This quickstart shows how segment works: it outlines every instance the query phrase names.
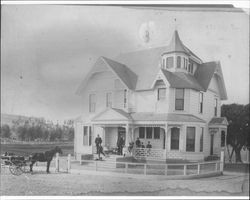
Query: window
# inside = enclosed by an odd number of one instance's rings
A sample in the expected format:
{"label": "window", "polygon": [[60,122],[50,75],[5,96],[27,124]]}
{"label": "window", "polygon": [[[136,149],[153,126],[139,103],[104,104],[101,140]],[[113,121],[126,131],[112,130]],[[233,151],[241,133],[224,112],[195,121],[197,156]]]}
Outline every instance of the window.
{"label": "window", "polygon": [[190,72],[193,73],[193,62],[191,62],[190,65]]}
{"label": "window", "polygon": [[226,136],[225,131],[221,131],[221,147],[225,147]]}
{"label": "window", "polygon": [[184,110],[184,89],[176,89],[175,92],[175,110]]}
{"label": "window", "polygon": [[164,100],[166,97],[166,88],[158,88],[158,93],[157,97],[158,95],[157,99],[160,100]]}
{"label": "window", "polygon": [[181,68],[181,57],[179,56],[177,56],[177,68]]}
{"label": "window", "polygon": [[88,126],[84,126],[83,129],[83,145],[86,146],[88,145]]}
{"label": "window", "polygon": [[200,140],[200,152],[203,152],[203,137],[204,129],[205,128],[201,127]]}
{"label": "window", "polygon": [[203,113],[203,94],[201,91],[199,94],[199,113]]}
{"label": "window", "polygon": [[214,115],[216,118],[217,114],[217,109],[218,105],[218,101],[215,97],[214,104]]}
{"label": "window", "polygon": [[93,94],[90,94],[89,97],[89,112],[95,112],[96,101],[96,97],[95,96],[97,95]]}
{"label": "window", "polygon": [[89,127],[89,146],[93,145],[92,144],[92,130],[90,125]]}
{"label": "window", "polygon": [[192,71],[191,70],[191,67],[189,63],[188,65],[188,72]]}
{"label": "window", "polygon": [[127,90],[125,88],[124,93],[124,108],[126,108],[127,100]]}
{"label": "window", "polygon": [[179,128],[171,128],[171,150],[179,150]]}
{"label": "window", "polygon": [[168,57],[166,60],[166,68],[172,68],[173,66],[173,57]]}
{"label": "window", "polygon": [[145,127],[139,127],[139,137],[140,139],[144,139],[145,137]]}
{"label": "window", "polygon": [[112,107],[112,93],[106,93],[106,107]]}
{"label": "window", "polygon": [[154,127],[154,139],[160,139],[160,127]]}
{"label": "window", "polygon": [[194,152],[195,150],[195,127],[187,127],[186,143],[186,151],[189,151]]}
{"label": "window", "polygon": [[146,138],[148,139],[152,139],[152,132],[153,128],[151,127],[146,127]]}

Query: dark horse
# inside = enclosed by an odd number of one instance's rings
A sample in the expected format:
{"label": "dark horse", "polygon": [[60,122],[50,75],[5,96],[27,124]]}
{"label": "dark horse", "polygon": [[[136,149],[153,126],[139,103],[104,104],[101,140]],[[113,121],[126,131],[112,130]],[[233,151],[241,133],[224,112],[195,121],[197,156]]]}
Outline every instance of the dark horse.
{"label": "dark horse", "polygon": [[62,151],[60,147],[56,146],[55,148],[49,151],[47,151],[43,153],[35,153],[31,155],[29,159],[30,159],[31,162],[30,167],[30,172],[34,171],[32,170],[33,166],[37,161],[42,162],[47,162],[47,168],[46,172],[49,173],[50,162],[52,161],[53,157],[56,153],[58,153],[62,154]]}

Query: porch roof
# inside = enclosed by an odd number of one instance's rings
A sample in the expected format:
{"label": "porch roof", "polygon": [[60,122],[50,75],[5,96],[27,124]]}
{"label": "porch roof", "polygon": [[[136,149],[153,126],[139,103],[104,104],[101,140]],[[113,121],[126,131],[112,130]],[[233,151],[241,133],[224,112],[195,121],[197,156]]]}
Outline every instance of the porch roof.
{"label": "porch roof", "polygon": [[159,121],[164,122],[162,121],[181,122],[194,122],[205,123],[205,121],[193,115],[189,114],[182,114],[166,113],[168,114],[162,113],[141,112],[132,113],[128,113],[120,109],[110,108],[98,114],[93,118],[92,117],[92,122],[101,122],[99,121],[105,122],[124,121],[131,121],[129,122],[136,121],[155,121],[153,122]]}
{"label": "porch roof", "polygon": [[205,123],[205,121],[193,115],[189,114],[182,114],[166,113],[168,114],[162,113],[154,113],[142,112],[138,112],[140,113],[135,113],[131,114],[132,117],[134,121],[165,121],[182,122],[200,122]]}
{"label": "porch roof", "polygon": [[227,126],[228,124],[228,122],[226,118],[224,117],[215,117],[211,119],[209,123],[210,127],[212,125],[223,125]]}

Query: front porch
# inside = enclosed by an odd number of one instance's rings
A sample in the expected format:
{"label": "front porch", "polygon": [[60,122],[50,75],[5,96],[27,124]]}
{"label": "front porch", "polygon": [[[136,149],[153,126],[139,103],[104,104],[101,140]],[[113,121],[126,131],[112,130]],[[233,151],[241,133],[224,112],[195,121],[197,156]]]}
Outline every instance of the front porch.
{"label": "front porch", "polygon": [[[200,140],[205,127],[205,122],[202,120],[192,115],[174,114],[140,113],[129,114],[122,110],[110,108],[97,115],[87,124],[82,124],[83,129],[83,142],[82,153],[96,154],[95,138],[99,135],[102,139],[102,144],[105,150],[111,152],[116,152],[111,150],[117,149],[117,142],[119,137],[123,137],[124,141],[124,153],[129,156],[151,160],[181,159],[186,160],[204,160],[204,151],[201,151]],[[133,150],[128,151],[129,144],[133,141],[134,145],[137,138],[139,138],[143,148],[138,148],[134,146]],[[152,144],[152,148],[146,148],[148,143]]]}

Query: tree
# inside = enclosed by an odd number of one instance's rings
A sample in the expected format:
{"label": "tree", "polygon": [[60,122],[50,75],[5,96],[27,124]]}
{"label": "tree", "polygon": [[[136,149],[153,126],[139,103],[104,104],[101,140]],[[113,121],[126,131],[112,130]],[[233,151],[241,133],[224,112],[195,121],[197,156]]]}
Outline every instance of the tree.
{"label": "tree", "polygon": [[1,126],[1,137],[5,138],[9,138],[11,134],[9,125],[5,124]]}
{"label": "tree", "polygon": [[232,147],[232,151],[230,155],[230,161],[235,151],[236,161],[237,162],[242,162],[240,153],[243,147],[244,148],[248,148],[249,151],[249,104],[244,106],[244,105],[235,104],[231,104],[229,105],[223,105],[221,109],[221,116],[226,117],[229,123],[228,128],[227,141],[227,145],[229,145]]}

